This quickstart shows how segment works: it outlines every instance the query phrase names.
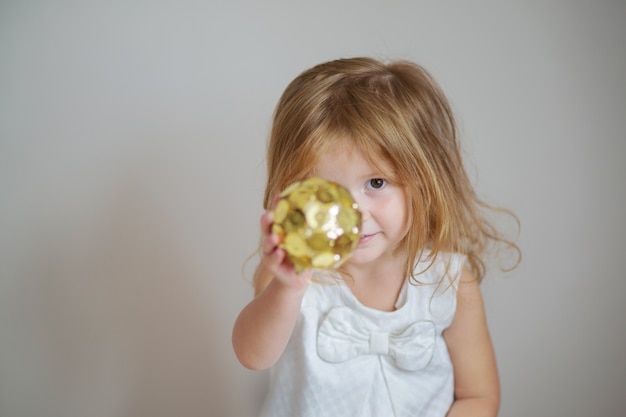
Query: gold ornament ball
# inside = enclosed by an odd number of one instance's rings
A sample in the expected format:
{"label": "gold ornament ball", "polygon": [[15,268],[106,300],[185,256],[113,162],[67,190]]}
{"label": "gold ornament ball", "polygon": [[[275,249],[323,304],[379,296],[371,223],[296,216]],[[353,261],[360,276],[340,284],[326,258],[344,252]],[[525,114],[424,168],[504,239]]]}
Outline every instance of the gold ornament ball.
{"label": "gold ornament ball", "polygon": [[291,184],[281,193],[273,211],[272,233],[277,234],[281,240],[280,247],[285,249],[288,258],[298,272],[311,268],[324,269],[337,268],[347,260],[358,244],[361,231],[361,215],[357,205],[347,189],[336,183],[317,177],[313,177]]}

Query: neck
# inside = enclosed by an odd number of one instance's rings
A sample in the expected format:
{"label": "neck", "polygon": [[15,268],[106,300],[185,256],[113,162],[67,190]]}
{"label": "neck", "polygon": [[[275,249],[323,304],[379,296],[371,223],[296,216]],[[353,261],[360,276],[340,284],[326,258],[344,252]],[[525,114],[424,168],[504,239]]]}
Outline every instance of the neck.
{"label": "neck", "polygon": [[347,264],[344,270],[353,278],[347,281],[348,286],[355,296],[363,305],[380,310],[387,311],[391,311],[395,309],[395,305],[406,276],[404,257],[399,256],[395,256],[384,261],[380,259],[373,263],[355,265]]}

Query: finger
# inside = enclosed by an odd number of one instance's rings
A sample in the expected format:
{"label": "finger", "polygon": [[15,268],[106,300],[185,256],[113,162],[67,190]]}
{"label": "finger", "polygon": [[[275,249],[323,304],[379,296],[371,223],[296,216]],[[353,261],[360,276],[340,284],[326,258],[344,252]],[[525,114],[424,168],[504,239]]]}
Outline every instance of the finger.
{"label": "finger", "polygon": [[281,277],[281,281],[288,281],[288,276],[293,274],[293,267],[286,259],[285,251],[281,249],[277,248],[272,252],[264,255],[262,261],[265,269],[270,272],[273,276],[277,277]]}
{"label": "finger", "polygon": [[273,222],[273,212],[269,211],[267,211],[262,214],[261,219],[261,229],[264,234],[269,234],[271,231],[271,226]]}
{"label": "finger", "polygon": [[275,252],[278,248],[279,242],[279,238],[277,235],[273,234],[267,234],[263,240],[263,254],[265,255],[269,255]]}

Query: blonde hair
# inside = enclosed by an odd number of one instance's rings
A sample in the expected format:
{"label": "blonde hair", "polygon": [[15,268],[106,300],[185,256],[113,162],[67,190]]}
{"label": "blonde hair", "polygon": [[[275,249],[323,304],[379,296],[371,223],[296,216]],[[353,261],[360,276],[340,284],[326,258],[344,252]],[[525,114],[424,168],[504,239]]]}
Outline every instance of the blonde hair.
{"label": "blonde hair", "polygon": [[485,275],[484,254],[491,243],[503,244],[519,253],[518,247],[512,242],[503,238],[485,216],[485,209],[494,209],[478,198],[463,165],[455,121],[449,103],[438,85],[427,71],[415,63],[404,61],[385,63],[370,58],[358,57],[325,62],[304,71],[287,86],[276,107],[267,153],[267,180],[264,198],[264,208],[269,209],[277,195],[292,182],[303,179],[310,174],[319,157],[339,140],[349,138],[373,165],[379,168],[383,165],[390,167],[389,179],[404,187],[407,196],[409,217],[409,230],[397,249],[408,255],[406,266],[407,275],[415,279],[413,268],[427,250],[432,262],[438,253],[455,252],[466,255],[469,268],[480,281]]}

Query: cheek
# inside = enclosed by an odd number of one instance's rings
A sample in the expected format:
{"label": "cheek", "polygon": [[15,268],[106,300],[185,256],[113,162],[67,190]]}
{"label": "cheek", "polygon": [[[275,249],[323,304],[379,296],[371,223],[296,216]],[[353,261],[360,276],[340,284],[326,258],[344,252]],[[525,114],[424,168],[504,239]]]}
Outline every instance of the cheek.
{"label": "cheek", "polygon": [[410,217],[408,208],[405,200],[403,200],[400,205],[399,203],[397,206],[397,211],[396,215],[398,216],[398,219],[401,219],[401,226],[404,230],[408,229],[409,223],[410,225],[410,221],[409,217]]}
{"label": "cheek", "polygon": [[410,206],[405,190],[401,190],[398,194],[396,198],[396,205],[397,215],[402,219],[404,224],[408,224],[409,220],[409,215],[410,211],[409,204]]}
{"label": "cheek", "polygon": [[400,195],[395,198],[390,200],[386,205],[386,209],[387,217],[388,221],[394,222],[397,228],[406,229],[409,223],[409,211],[407,205],[406,199]]}

